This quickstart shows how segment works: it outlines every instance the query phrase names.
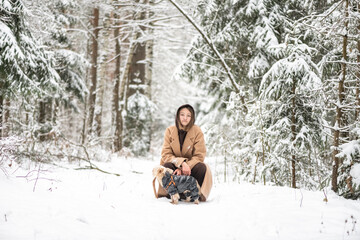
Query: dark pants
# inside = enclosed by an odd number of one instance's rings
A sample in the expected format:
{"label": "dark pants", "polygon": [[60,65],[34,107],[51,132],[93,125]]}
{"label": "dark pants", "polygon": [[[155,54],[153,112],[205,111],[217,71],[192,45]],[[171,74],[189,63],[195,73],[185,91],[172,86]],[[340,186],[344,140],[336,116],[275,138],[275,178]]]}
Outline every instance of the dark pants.
{"label": "dark pants", "polygon": [[[200,186],[201,187],[203,183],[206,171],[206,166],[205,164],[200,162],[201,163],[197,163],[191,170],[191,174],[190,176],[194,177],[196,179]],[[163,165],[163,166],[167,168],[169,168],[175,171],[177,169],[175,165],[172,163],[168,162]]]}

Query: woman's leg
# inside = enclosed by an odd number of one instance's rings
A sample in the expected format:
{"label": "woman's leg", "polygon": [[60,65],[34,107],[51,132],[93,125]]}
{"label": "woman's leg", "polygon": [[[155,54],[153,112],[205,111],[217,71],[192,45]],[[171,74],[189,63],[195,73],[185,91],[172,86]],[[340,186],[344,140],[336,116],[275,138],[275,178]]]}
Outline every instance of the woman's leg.
{"label": "woman's leg", "polygon": [[206,171],[206,165],[203,163],[197,163],[191,170],[191,176],[193,176],[198,182],[200,186],[201,187],[203,183]]}
{"label": "woman's leg", "polygon": [[[205,176],[206,170],[206,165],[203,163],[197,163],[191,170],[191,176],[193,176],[198,182],[201,187]],[[167,168],[169,168],[175,171],[177,169],[175,165],[173,163],[169,162],[168,162],[163,165],[163,166]]]}

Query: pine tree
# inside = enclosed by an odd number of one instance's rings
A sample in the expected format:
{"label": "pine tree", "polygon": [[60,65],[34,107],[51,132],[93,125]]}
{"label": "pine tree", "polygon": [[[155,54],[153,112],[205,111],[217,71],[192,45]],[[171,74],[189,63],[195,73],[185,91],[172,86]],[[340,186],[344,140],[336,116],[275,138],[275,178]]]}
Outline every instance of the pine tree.
{"label": "pine tree", "polygon": [[137,92],[129,97],[128,102],[128,106],[127,113],[125,119],[128,124],[124,136],[124,145],[130,148],[135,155],[139,155],[143,156],[149,151],[150,145],[150,133],[151,129],[149,127],[152,119],[149,113],[153,112],[155,107],[149,98],[137,91]]}
{"label": "pine tree", "polygon": [[[32,17],[29,21],[31,21],[31,31],[34,32],[34,36],[43,43],[54,62],[54,68],[60,77],[59,84],[63,87],[64,91],[52,96],[39,99],[39,132],[45,136],[51,131],[55,129],[61,129],[62,124],[69,126],[75,117],[73,113],[81,111],[77,101],[84,101],[87,90],[85,82],[86,59],[80,53],[76,52],[76,41],[80,31],[72,31],[69,29],[76,29],[80,18],[77,14],[79,7],[76,3],[58,0],[56,1],[35,1],[27,2],[29,10],[33,12]],[[61,118],[62,112],[70,114],[68,118]],[[44,141],[47,138],[41,137]]]}
{"label": "pine tree", "polygon": [[[213,41],[219,51],[228,63],[237,82],[250,97],[258,95],[258,90],[262,74],[271,66],[274,59],[272,55],[269,51],[269,46],[277,45],[283,38],[284,29],[286,28],[287,21],[281,9],[286,5],[280,1],[225,1],[214,0],[209,3],[205,1],[200,2],[197,10],[201,19],[201,24],[208,35]],[[226,76],[219,66],[216,56],[212,53],[202,39],[199,38],[194,44],[194,46],[189,55],[190,60],[184,66],[184,74],[190,81],[194,81],[202,88],[207,89],[209,95],[216,96],[217,101],[228,101],[232,89]],[[218,105],[218,102],[214,102],[213,106]],[[222,109],[226,106],[222,104]]]}
{"label": "pine tree", "polygon": [[[351,198],[359,197],[359,191],[358,184],[352,182],[351,170],[356,163],[357,151],[357,140],[359,136],[356,132],[358,121],[356,114],[357,99],[356,95],[357,81],[358,83],[357,75],[359,71],[358,60],[358,42],[359,30],[358,3],[355,1],[348,1],[334,2],[325,12],[325,17],[322,18],[321,24],[314,24],[314,26],[321,29],[321,34],[328,36],[324,40],[320,42],[327,53],[323,55],[322,66],[326,82],[326,89],[329,105],[327,113],[328,125],[331,126],[333,136],[331,153],[332,155],[333,166],[331,178],[331,186],[334,191],[341,195]],[[352,149],[347,149],[350,145]],[[351,155],[346,153],[351,151]]]}
{"label": "pine tree", "polygon": [[[209,137],[209,144],[225,151],[229,151],[232,158],[238,164],[243,165],[244,161],[254,163],[251,159],[256,159],[255,155],[246,156],[245,149],[251,152],[256,145],[256,152],[264,152],[265,147],[260,141],[253,146],[254,140],[247,143],[241,143],[255,134],[251,129],[261,132],[259,126],[251,125],[255,122],[249,120],[255,118],[252,114],[258,114],[259,104],[254,104],[260,93],[259,88],[262,77],[276,61],[280,57],[272,48],[284,40],[286,31],[289,27],[289,17],[285,15],[290,5],[282,1],[268,1],[264,0],[252,1],[219,1],[215,0],[210,2],[201,0],[198,7],[199,16],[201,24],[227,62],[237,82],[241,89],[241,93],[235,93],[228,81],[226,75],[221,69],[216,58],[201,39],[197,40],[189,55],[190,60],[183,66],[183,75],[206,91],[207,96],[213,96],[206,104],[212,107],[199,107],[206,110],[207,121],[214,124],[206,124],[211,130],[208,136],[214,136],[218,133],[224,132],[228,140],[219,147],[216,138]],[[243,111],[244,97],[248,100],[246,104],[249,114],[238,112]],[[264,138],[260,135],[255,136],[259,140]],[[228,142],[232,142],[230,149]],[[249,168],[248,173],[254,171]],[[224,122],[221,126],[218,122]],[[250,135],[244,137],[245,133]]]}
{"label": "pine tree", "polygon": [[[51,54],[41,47],[39,42],[34,38],[30,30],[27,18],[25,14],[26,8],[21,0],[13,1],[4,0],[0,4],[0,82],[2,99],[7,98],[12,98],[15,96],[21,96],[27,99],[34,96],[49,96],[55,92],[62,92],[63,88],[59,84],[60,77],[54,68],[54,60],[51,56]],[[3,109],[2,101],[0,108]]]}
{"label": "pine tree", "polygon": [[291,174],[291,187],[296,188],[296,179],[301,177],[302,182],[305,180],[309,181],[312,176],[308,176],[307,169],[315,167],[317,163],[313,161],[316,158],[308,157],[313,155],[313,148],[318,146],[321,139],[321,123],[320,112],[316,103],[322,97],[319,93],[322,88],[320,73],[316,65],[312,60],[312,54],[317,51],[296,39],[289,38],[285,44],[279,46],[279,51],[284,54],[283,58],[277,61],[264,76],[261,86],[262,93],[260,99],[266,102],[265,119],[265,130],[269,136],[270,153],[273,157],[274,165],[272,170],[273,174],[281,174],[277,177],[277,181],[285,182]]}
{"label": "pine tree", "polygon": [[11,91],[25,93],[33,92],[44,93],[44,89],[58,87],[58,83],[55,81],[59,79],[58,75],[54,70],[52,66],[53,62],[48,59],[52,60],[44,50],[37,45],[39,45],[28,30],[26,19],[24,12],[26,11],[22,1],[9,1],[5,0],[2,1],[0,22],[1,26],[0,30],[1,46],[0,51],[1,67],[2,95],[9,93]]}

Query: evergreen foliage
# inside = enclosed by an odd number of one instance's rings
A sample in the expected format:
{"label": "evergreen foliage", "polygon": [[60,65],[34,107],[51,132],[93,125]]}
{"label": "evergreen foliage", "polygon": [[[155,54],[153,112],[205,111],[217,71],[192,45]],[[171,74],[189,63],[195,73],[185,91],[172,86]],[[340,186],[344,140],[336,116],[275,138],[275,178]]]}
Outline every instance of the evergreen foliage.
{"label": "evergreen foliage", "polygon": [[[273,55],[269,52],[269,47],[277,44],[282,41],[283,35],[288,24],[287,20],[284,16],[283,10],[286,5],[281,1],[225,1],[215,0],[208,4],[208,1],[200,1],[197,12],[204,30],[211,39],[230,67],[233,74],[244,92],[249,96],[258,95],[259,87],[262,74],[272,65],[275,59]],[[209,94],[217,99],[212,103],[213,109],[217,106],[221,108],[217,110],[223,110],[226,105],[218,105],[219,102],[228,101],[231,91],[231,86],[227,77],[221,68],[218,60],[201,38],[194,43],[189,55],[189,61],[183,66],[183,75],[188,78],[190,82],[194,81],[199,87],[207,89]],[[220,115],[224,114],[220,111]]]}
{"label": "evergreen foliage", "polygon": [[[194,17],[220,54],[221,59],[202,37],[196,38],[176,80],[178,85],[169,82],[157,83],[152,79],[154,51],[159,29],[168,29],[170,25],[164,1],[103,1],[97,2],[58,0],[33,1],[29,0],[0,0],[0,129],[6,121],[12,135],[19,135],[32,140],[23,148],[32,156],[37,147],[48,150],[41,140],[55,139],[52,150],[61,156],[62,147],[56,148],[58,137],[68,133],[76,141],[82,138],[82,144],[112,146],[114,128],[118,133],[120,145],[129,148],[135,155],[146,156],[152,143],[161,144],[163,129],[173,118],[172,104],[195,99],[194,92],[200,89],[206,97],[204,102],[192,103],[197,111],[197,122],[204,130],[209,155],[217,154],[223,157],[224,179],[230,171],[234,181],[246,181],[314,189],[323,189],[337,184],[335,191],[346,198],[359,199],[360,195],[360,67],[360,1],[338,0],[294,0],[290,1],[272,0],[199,0]],[[96,117],[89,117],[87,104],[88,90],[93,85],[93,108],[97,116],[96,124],[87,124]],[[182,83],[179,79],[184,79],[198,88],[181,92],[177,100],[172,95]],[[86,127],[93,128],[97,124],[104,129],[89,137]],[[94,8],[99,9],[99,25],[91,24]],[[96,51],[89,47],[95,30],[100,33],[96,41]],[[118,127],[114,126],[114,109],[119,110]],[[165,92],[168,96],[160,98],[165,102],[158,104],[156,95]],[[93,72],[89,72],[92,52],[98,53],[93,55]],[[223,70],[224,60],[230,68],[231,74]],[[158,139],[153,139],[155,127],[159,130]],[[236,83],[232,84],[228,75],[233,75]],[[166,36],[176,42],[169,30]],[[118,99],[107,97],[110,93]],[[115,89],[114,79],[119,80]],[[336,161],[340,168],[334,168]]]}
{"label": "evergreen foliage", "polygon": [[[348,143],[354,138],[357,142],[358,136],[353,133],[359,120],[355,118],[356,95],[359,79],[358,40],[343,35],[359,36],[358,3],[352,2],[346,11],[345,1],[276,1],[260,0],[238,1],[220,1],[214,0],[209,3],[201,0],[197,10],[201,24],[231,67],[232,72],[245,93],[247,112],[243,112],[240,94],[235,93],[214,56],[201,39],[195,41],[189,55],[189,61],[183,66],[183,75],[202,88],[207,90],[207,94],[214,97],[207,103],[212,106],[205,117],[209,145],[212,151],[222,155],[229,162],[239,179],[245,179],[249,181],[270,182],[280,185],[292,185],[293,177],[300,187],[315,188],[323,188],[330,185],[332,162],[332,131],[338,127],[334,122],[336,108],[339,104],[337,89],[341,79],[345,79],[344,97],[341,103],[342,121],[340,142],[353,149],[352,160],[343,160],[338,181],[340,186],[339,194],[351,197],[358,196],[358,186],[354,181],[350,192],[349,178],[356,164],[357,145]],[[341,145],[338,156],[344,159],[343,149],[345,145]],[[345,40],[348,45],[345,51],[343,46]]]}
{"label": "evergreen foliage", "polygon": [[132,150],[133,153],[138,156],[145,156],[148,151],[149,153],[151,138],[150,140],[151,134],[151,127],[150,129],[152,118],[152,113],[155,109],[155,105],[151,101],[149,98],[142,94],[137,90],[136,93],[129,97],[128,101],[128,105],[127,114],[125,117],[126,123],[126,131],[124,135],[124,145]]}
{"label": "evergreen foliage", "polygon": [[345,197],[345,198],[356,199],[360,198],[360,183],[359,179],[360,163],[360,141],[358,137],[358,140],[354,140],[340,146],[341,151],[338,156],[344,159],[343,163],[340,169],[339,180],[339,194]]}
{"label": "evergreen foliage", "polygon": [[77,110],[77,106],[73,105],[70,100],[72,96],[74,96],[83,101],[88,92],[85,82],[85,77],[87,62],[83,55],[74,51],[75,34],[69,34],[66,29],[76,27],[79,21],[79,17],[76,13],[80,7],[73,2],[67,1],[50,1],[48,4],[48,8],[51,16],[53,16],[51,20],[52,24],[47,25],[49,36],[44,40],[48,46],[52,48],[56,66],[56,70],[59,74],[67,94],[60,97],[61,100],[65,102],[66,105],[70,105]]}
{"label": "evergreen foliage", "polygon": [[28,22],[26,20],[26,8],[21,0],[8,1],[4,0],[0,2],[0,75],[1,95],[21,95],[25,97],[32,96],[36,94],[40,95],[49,94],[55,90],[61,89],[58,83],[59,77],[58,73],[54,70],[54,62],[47,51],[35,40],[32,34],[29,30]]}
{"label": "evergreen foliage", "polygon": [[320,117],[321,109],[319,109],[322,97],[320,93],[322,85],[317,66],[310,58],[316,50],[309,47],[306,44],[300,43],[295,39],[288,39],[287,43],[279,46],[280,50],[284,55],[282,59],[278,60],[263,77],[263,79],[260,89],[262,93],[259,98],[266,104],[264,112],[264,129],[269,137],[268,142],[272,161],[275,169],[269,168],[273,175],[281,174],[275,178],[279,182],[286,182],[288,171],[286,170],[290,164],[293,156],[295,160],[297,173],[296,179],[300,179],[300,182],[313,187],[317,186],[318,176],[314,174],[319,167],[316,159],[319,157],[314,154],[314,150],[319,148],[321,144],[322,129],[321,125],[322,121]]}
{"label": "evergreen foliage", "polygon": [[[358,87],[359,77],[359,47],[357,39],[360,33],[358,28],[360,20],[358,15],[359,11],[358,1],[333,1],[324,12],[324,17],[314,17],[311,24],[326,38],[317,38],[317,43],[322,47],[321,54],[321,59],[318,64],[323,74],[325,96],[324,100],[327,104],[324,114],[326,125],[332,129],[332,133],[339,130],[339,143],[337,147],[332,140],[331,150],[333,157],[338,157],[340,161],[340,166],[338,170],[338,177],[336,181],[338,185],[338,193],[346,197],[355,198],[360,196],[358,185],[351,181],[352,177],[350,172],[355,163],[358,150],[356,142],[359,138],[359,135],[355,134],[359,120],[355,113],[359,103],[356,102],[355,92]],[[337,121],[339,109],[341,113],[341,119]],[[344,153],[344,149],[348,149],[345,152],[351,151],[351,155]]]}

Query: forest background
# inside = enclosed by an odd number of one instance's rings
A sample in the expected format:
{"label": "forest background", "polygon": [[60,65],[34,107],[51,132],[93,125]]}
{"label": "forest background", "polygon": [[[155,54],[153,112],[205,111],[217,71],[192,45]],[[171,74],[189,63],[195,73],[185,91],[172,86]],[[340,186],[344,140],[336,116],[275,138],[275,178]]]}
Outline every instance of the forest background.
{"label": "forest background", "polygon": [[191,103],[197,113],[196,122],[204,131],[209,155],[221,156],[225,181],[245,181],[320,190],[330,187],[336,193],[347,198],[356,199],[360,198],[360,52],[360,1],[306,0],[201,0],[197,1],[177,0],[109,0],[97,1],[75,0],[0,0],[0,114],[1,134],[0,167],[6,175],[5,165],[26,158],[36,162],[57,164],[60,160],[88,162],[88,168],[104,171],[94,165],[93,161],[107,161],[100,152],[116,153],[126,156],[159,157],[165,128],[174,122],[175,109],[183,103]]}

